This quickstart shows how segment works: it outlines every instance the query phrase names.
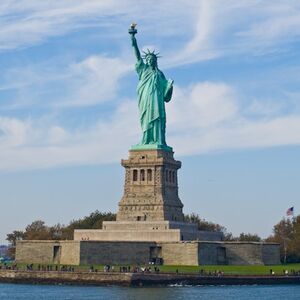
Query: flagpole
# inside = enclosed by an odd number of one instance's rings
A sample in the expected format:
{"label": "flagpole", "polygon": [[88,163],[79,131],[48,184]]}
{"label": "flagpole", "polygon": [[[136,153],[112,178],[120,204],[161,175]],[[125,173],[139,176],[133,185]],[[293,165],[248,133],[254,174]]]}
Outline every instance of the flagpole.
{"label": "flagpole", "polygon": [[287,239],[283,238],[284,246],[284,264],[286,264],[287,254],[286,240]]}

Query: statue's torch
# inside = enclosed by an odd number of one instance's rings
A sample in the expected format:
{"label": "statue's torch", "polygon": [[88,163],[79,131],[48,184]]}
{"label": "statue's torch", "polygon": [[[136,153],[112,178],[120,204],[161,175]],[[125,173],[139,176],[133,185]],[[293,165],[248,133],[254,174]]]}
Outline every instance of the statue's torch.
{"label": "statue's torch", "polygon": [[130,35],[134,36],[137,32],[136,28],[135,28],[137,24],[136,23],[132,23],[130,26],[129,30],[128,31]]}

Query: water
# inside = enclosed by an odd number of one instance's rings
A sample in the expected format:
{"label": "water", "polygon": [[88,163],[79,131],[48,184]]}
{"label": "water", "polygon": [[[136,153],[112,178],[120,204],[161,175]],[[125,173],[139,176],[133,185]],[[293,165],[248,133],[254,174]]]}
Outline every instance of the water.
{"label": "water", "polygon": [[32,300],[85,300],[120,299],[133,300],[138,299],[147,300],[158,299],[162,300],[175,299],[220,299],[224,300],[229,299],[239,299],[254,300],[262,299],[266,300],[271,299],[300,299],[300,285],[257,286],[179,286],[157,287],[134,288],[122,287],[101,287],[53,285],[44,285],[0,284],[0,300],[6,299],[17,300],[21,299]]}

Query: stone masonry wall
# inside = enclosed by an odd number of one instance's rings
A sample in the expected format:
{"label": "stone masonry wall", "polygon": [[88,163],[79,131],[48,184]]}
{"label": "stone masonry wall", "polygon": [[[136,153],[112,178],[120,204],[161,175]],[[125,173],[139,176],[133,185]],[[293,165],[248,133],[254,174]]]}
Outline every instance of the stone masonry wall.
{"label": "stone masonry wall", "polygon": [[64,241],[59,243],[61,244],[61,251],[60,262],[61,264],[74,265],[79,265],[80,263],[80,243],[75,241],[70,242]]}
{"label": "stone masonry wall", "polygon": [[139,231],[133,230],[126,230],[128,231],[122,230],[116,231],[110,230],[112,231],[106,230],[90,230],[86,229],[84,230],[74,230],[74,240],[81,241],[107,241],[116,242],[120,241],[129,242],[141,242],[168,241],[172,242],[173,241],[180,241],[180,229],[162,230],[143,230]]}
{"label": "stone masonry wall", "polygon": [[[44,264],[57,263],[70,265],[87,264],[148,264],[150,258],[151,246],[159,250],[159,257],[163,258],[164,265],[206,265],[211,264],[215,265],[219,264],[238,265],[259,265],[264,264],[271,265],[280,263],[279,248],[279,244],[271,244],[244,242],[201,242],[196,241],[164,242],[160,243],[148,242],[125,242],[93,241],[18,241],[16,249],[16,261],[26,263],[39,263]],[[59,247],[58,255],[54,256],[54,246]]]}
{"label": "stone masonry wall", "polygon": [[[80,243],[76,241],[18,241],[16,249],[16,261],[20,263],[34,263],[49,264],[51,263],[76,265],[79,264]],[[54,246],[60,247],[58,256],[54,260]]]}
{"label": "stone masonry wall", "polygon": [[112,264],[110,265],[119,264],[119,265],[126,264],[148,264],[150,257],[150,247],[155,245],[155,243],[147,242],[108,242],[86,241],[81,242],[80,264]]}
{"label": "stone masonry wall", "polygon": [[280,248],[278,244],[263,244],[262,253],[263,264],[268,265],[280,264]]}
{"label": "stone masonry wall", "polygon": [[21,262],[26,263],[44,263],[46,264],[53,261],[53,245],[54,245],[53,241],[49,242],[41,241],[17,241],[16,252],[16,262],[21,263]]}
{"label": "stone masonry wall", "polygon": [[198,256],[199,256],[198,261],[199,259],[199,265],[215,265],[219,264],[218,259],[218,247],[220,247],[220,245],[219,244],[211,243],[199,243]]}
{"label": "stone masonry wall", "polygon": [[271,244],[252,242],[211,242],[213,243],[205,242],[199,242],[199,265],[206,265],[212,264],[219,265],[217,264],[239,265],[263,265],[280,264],[279,245],[277,244]]}
{"label": "stone masonry wall", "polygon": [[117,221],[161,221],[165,220],[176,221],[183,221],[184,217],[182,211],[183,204],[178,196],[177,170],[181,167],[181,161],[176,161],[173,157],[173,152],[162,150],[148,149],[150,150],[133,150],[129,151],[129,158],[121,162],[125,170],[125,177],[124,194],[119,204],[119,209],[117,215]]}
{"label": "stone masonry wall", "polygon": [[196,242],[179,242],[175,243],[161,243],[162,251],[163,263],[166,265],[198,265],[198,243]]}
{"label": "stone masonry wall", "polygon": [[245,243],[240,242],[234,243],[235,242],[231,243],[224,243],[224,245],[226,249],[226,255],[227,263],[230,265],[261,265],[263,264],[262,255],[262,244],[260,243],[249,243],[245,242]]}

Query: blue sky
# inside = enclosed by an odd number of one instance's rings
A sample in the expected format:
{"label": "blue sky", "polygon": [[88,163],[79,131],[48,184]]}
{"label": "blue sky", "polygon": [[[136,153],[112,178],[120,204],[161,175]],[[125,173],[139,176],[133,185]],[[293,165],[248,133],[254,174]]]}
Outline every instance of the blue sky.
{"label": "blue sky", "polygon": [[167,141],[183,164],[179,174],[180,194],[186,213],[195,212],[208,220],[220,223],[236,234],[243,232],[259,233],[264,238],[271,233],[273,225],[283,217],[287,208],[294,205],[296,213],[300,203],[299,183],[300,173],[300,5],[299,1],[219,1],[215,0],[193,1],[160,1],[159,5],[153,5],[153,1],[51,0],[5,0],[0,3],[0,176],[1,205],[0,242],[4,242],[6,233],[18,229],[37,219],[45,220],[48,224],[65,223],[88,214],[96,209],[103,211],[116,211],[118,202],[122,195],[123,175],[120,159],[126,158],[128,149],[139,141],[140,135],[136,94],[137,77],[134,70],[135,59],[131,48],[128,30],[131,21],[137,22],[137,39],[141,49],[157,49],[161,55],[159,66],[168,78],[175,79],[173,100],[167,104]]}

